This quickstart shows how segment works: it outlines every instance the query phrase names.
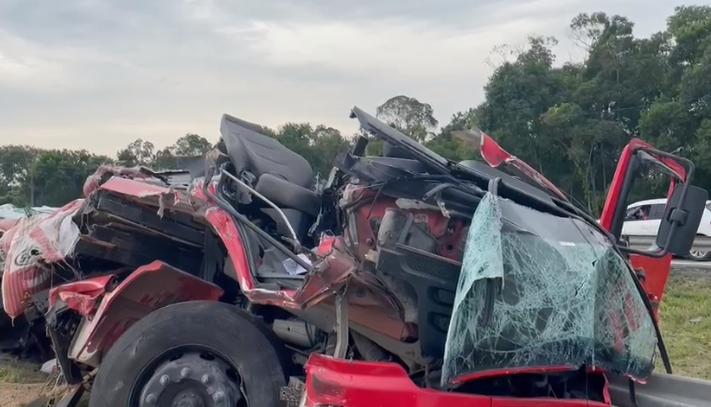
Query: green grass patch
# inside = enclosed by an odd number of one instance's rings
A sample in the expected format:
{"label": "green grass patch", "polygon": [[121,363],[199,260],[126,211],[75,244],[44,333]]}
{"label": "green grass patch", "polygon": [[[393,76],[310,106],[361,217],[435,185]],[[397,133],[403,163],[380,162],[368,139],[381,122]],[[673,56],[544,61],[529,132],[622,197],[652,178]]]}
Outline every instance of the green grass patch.
{"label": "green grass patch", "polygon": [[[660,310],[661,328],[669,353],[674,373],[687,376],[711,380],[711,279],[704,278],[672,277],[669,282]],[[663,372],[660,362],[658,371]]]}
{"label": "green grass patch", "polygon": [[38,366],[33,364],[6,358],[0,358],[0,383],[23,384],[34,384],[47,382],[48,377],[42,373],[38,371]]}

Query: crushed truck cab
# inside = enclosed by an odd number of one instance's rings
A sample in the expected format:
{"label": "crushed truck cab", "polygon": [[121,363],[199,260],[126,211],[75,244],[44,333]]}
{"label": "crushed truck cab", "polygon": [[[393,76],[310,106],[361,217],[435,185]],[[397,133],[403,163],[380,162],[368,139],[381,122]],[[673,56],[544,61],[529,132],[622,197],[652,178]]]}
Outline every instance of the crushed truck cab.
{"label": "crushed truck cab", "polygon": [[[328,180],[317,183],[308,161],[269,136],[263,127],[229,115],[222,116],[220,142],[204,157],[205,167],[178,174],[159,173],[143,168],[102,167],[86,181],[83,197],[52,213],[21,221],[5,233],[0,244],[7,258],[2,282],[4,311],[13,318],[27,318],[37,341],[55,353],[65,379],[77,390],[64,405],[75,403],[83,389],[90,389],[90,407],[163,406],[329,407],[424,406],[430,407],[601,406],[619,405],[704,406],[708,383],[653,373],[658,358],[669,374],[672,368],[657,321],[672,255],[687,254],[709,194],[691,185],[695,166],[686,159],[659,151],[639,140],[632,140],[620,158],[600,223],[574,204],[550,180],[504,150],[479,128],[453,134],[462,142],[481,153],[482,161],[452,162],[356,107],[350,114],[371,137],[356,138],[351,150],[338,156]],[[649,164],[659,167],[672,178],[666,210],[654,247],[642,251],[626,247],[620,236],[625,206],[638,167]],[[384,142],[382,156],[366,156],[367,144],[374,138]],[[687,400],[686,404],[666,404],[666,400]]]}
{"label": "crushed truck cab", "polygon": [[[454,318],[450,321],[447,353],[451,353],[451,359],[445,359],[445,370],[466,367],[483,372],[461,376],[450,382],[452,390],[466,381],[490,376],[573,370],[579,364],[565,358],[566,347],[557,347],[551,360],[560,359],[560,366],[539,366],[533,361],[537,352],[550,352],[549,339],[533,325],[541,321],[520,319],[516,326],[518,340],[526,344],[523,348],[506,347],[504,355],[486,367],[486,353],[479,352],[476,357],[464,344],[467,335],[486,340],[487,324],[470,327],[486,313],[493,313],[496,305],[477,305],[477,298],[487,298],[486,286],[474,289],[475,276],[466,277],[467,266],[484,278],[499,278],[505,286],[505,272],[511,277],[525,269],[534,271],[537,279],[526,283],[536,291],[517,290],[515,302],[505,298],[504,288],[495,293],[501,296],[499,312],[513,319],[516,306],[556,309],[567,328],[555,327],[570,334],[576,334],[572,317],[580,317],[581,313],[571,312],[599,302],[599,308],[588,306],[591,320],[582,322],[592,329],[618,336],[610,339],[643,357],[639,361],[623,360],[628,365],[625,374],[619,374],[625,367],[606,362],[604,352],[597,354],[596,368],[603,385],[602,399],[596,400],[568,400],[557,398],[517,398],[475,395],[423,388],[414,384],[405,370],[397,364],[348,361],[321,355],[312,355],[305,367],[307,379],[300,405],[309,407],[330,406],[362,407],[379,405],[402,406],[514,407],[519,406],[679,406],[711,406],[711,382],[672,375],[664,345],[655,322],[671,268],[672,252],[664,249],[666,235],[658,239],[658,247],[648,252],[628,250],[623,257],[598,257],[604,250],[571,251],[564,263],[579,271],[590,270],[586,284],[597,283],[600,290],[566,289],[566,275],[550,276],[557,264],[536,258],[535,247],[526,247],[525,241],[515,236],[509,242],[502,232],[501,208],[479,204],[479,228],[490,231],[471,234],[467,243],[477,245],[469,265],[465,259],[455,302]],[[696,212],[707,193],[688,186],[694,170],[689,161],[656,150],[647,143],[634,139],[622,152],[600,222],[614,245],[620,237],[626,198],[631,188],[635,169],[644,161],[658,165],[672,175],[669,193],[677,206],[682,195],[696,202],[677,213],[678,208],[667,207],[665,218],[676,217],[695,225],[698,221]],[[512,165],[529,177],[546,186],[553,185],[529,167],[504,151],[484,134],[480,132],[482,154],[492,166]],[[520,213],[517,225],[532,234],[546,235],[545,227],[561,231],[565,224],[553,216],[543,222],[534,221],[536,215]],[[669,374],[651,373],[658,345]],[[505,266],[502,258],[518,257],[520,269]],[[539,253],[548,259],[564,251],[549,250]],[[605,271],[616,277],[607,286],[598,284],[607,277]],[[630,319],[623,335],[618,329],[624,325],[616,316]],[[457,320],[457,307],[471,308]],[[561,243],[568,247],[576,246],[573,237]],[[511,355],[517,355],[521,366],[513,366]],[[636,302],[629,300],[635,293],[645,297]],[[579,298],[553,299],[566,293]],[[576,228],[592,228],[585,235],[589,238],[593,227],[580,224]],[[689,231],[676,235],[688,241]],[[520,335],[528,329],[534,336]],[[520,208],[521,212],[531,212],[531,208]],[[628,268],[631,264],[632,274],[623,273]],[[476,227],[476,212],[471,227]],[[686,249],[682,248],[673,253],[678,255]],[[466,359],[467,353],[478,359]],[[622,273],[609,273],[612,268]],[[635,285],[644,289],[637,292]],[[516,204],[502,202],[503,206]],[[442,380],[443,389],[448,385]]]}

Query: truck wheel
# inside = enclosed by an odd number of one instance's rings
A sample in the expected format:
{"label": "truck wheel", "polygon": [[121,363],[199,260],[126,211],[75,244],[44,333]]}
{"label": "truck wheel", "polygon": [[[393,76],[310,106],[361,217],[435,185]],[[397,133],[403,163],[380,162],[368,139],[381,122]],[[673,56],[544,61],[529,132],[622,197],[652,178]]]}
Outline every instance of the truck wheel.
{"label": "truck wheel", "polygon": [[116,341],[103,360],[90,394],[90,407],[277,407],[283,404],[279,399],[280,389],[287,383],[280,354],[266,327],[252,315],[228,304],[200,301],[174,304],[151,313],[133,325]]}

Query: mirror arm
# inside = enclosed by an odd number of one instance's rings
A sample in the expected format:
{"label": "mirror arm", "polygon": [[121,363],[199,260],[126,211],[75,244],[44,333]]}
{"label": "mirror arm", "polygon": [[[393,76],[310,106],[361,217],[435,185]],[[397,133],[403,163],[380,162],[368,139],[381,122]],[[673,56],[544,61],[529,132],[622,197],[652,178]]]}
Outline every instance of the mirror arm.
{"label": "mirror arm", "polygon": [[655,251],[651,251],[639,250],[628,247],[618,246],[620,251],[629,254],[633,254],[640,255],[648,257],[657,258],[661,258],[666,257],[669,253],[667,249],[663,248],[660,250]]}

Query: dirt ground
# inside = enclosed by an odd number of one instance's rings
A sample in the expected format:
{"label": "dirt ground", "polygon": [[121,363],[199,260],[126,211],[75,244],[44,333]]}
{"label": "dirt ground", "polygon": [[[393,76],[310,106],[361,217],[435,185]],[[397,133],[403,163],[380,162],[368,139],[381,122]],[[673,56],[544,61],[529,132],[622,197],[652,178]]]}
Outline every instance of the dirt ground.
{"label": "dirt ground", "polygon": [[0,406],[5,407],[25,407],[29,403],[36,399],[40,395],[45,394],[49,392],[49,388],[43,384],[3,384],[0,388]]}
{"label": "dirt ground", "polygon": [[19,362],[8,358],[0,357],[0,407],[23,407],[41,395],[48,395],[54,392],[54,381],[46,375],[38,371],[39,367],[32,364]]}
{"label": "dirt ground", "polygon": [[[675,374],[711,380],[711,272],[704,270],[690,270],[678,270],[670,280],[660,312],[662,328]],[[39,372],[37,366],[19,362],[0,357],[0,407],[25,407],[30,402],[41,396],[51,395],[61,391],[54,386],[54,380]],[[660,364],[657,371],[663,371]]]}

